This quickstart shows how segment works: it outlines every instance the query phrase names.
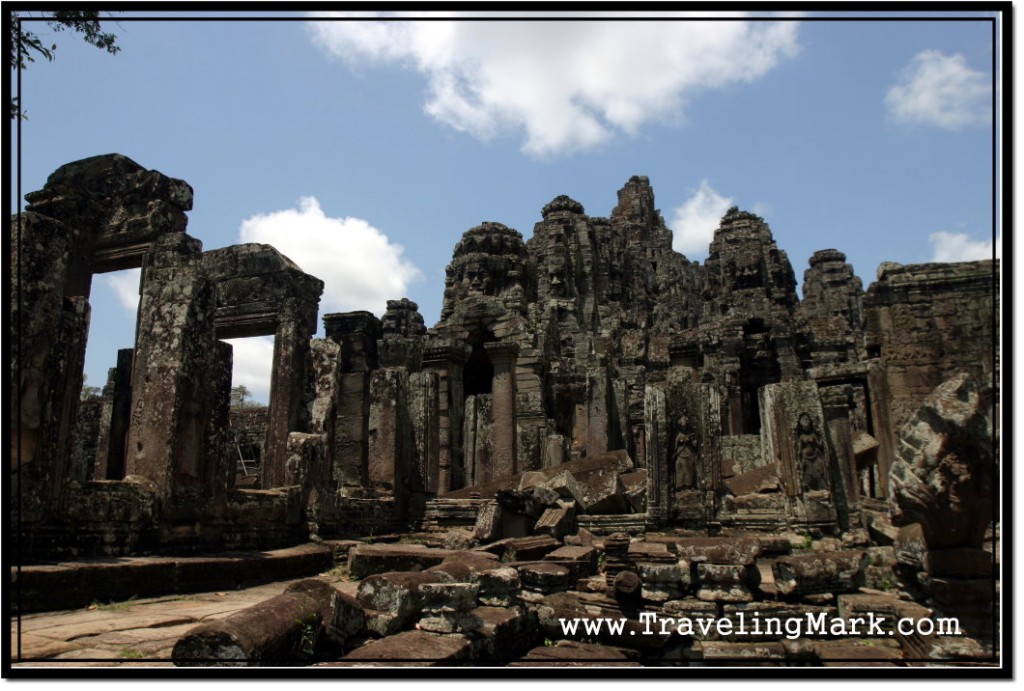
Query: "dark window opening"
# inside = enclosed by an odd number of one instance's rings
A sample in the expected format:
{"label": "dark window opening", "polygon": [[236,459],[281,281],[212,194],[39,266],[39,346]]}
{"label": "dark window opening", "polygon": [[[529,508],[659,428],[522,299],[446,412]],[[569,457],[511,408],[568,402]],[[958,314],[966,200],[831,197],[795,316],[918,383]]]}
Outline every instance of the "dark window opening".
{"label": "dark window opening", "polygon": [[484,342],[496,340],[489,334],[477,333],[469,341],[472,346],[472,353],[464,369],[463,382],[465,396],[488,394],[492,393],[492,385],[494,374],[494,368],[484,348]]}

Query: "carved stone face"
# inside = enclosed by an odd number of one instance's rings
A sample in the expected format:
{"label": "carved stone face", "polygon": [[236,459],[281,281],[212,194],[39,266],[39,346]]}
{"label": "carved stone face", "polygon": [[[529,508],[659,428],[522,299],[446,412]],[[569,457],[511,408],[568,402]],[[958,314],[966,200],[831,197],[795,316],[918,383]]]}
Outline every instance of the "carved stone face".
{"label": "carved stone face", "polygon": [[735,271],[735,280],[737,288],[752,288],[761,287],[763,283],[761,267],[759,260],[753,256],[746,258],[741,258],[737,263]]}
{"label": "carved stone face", "polygon": [[489,273],[479,262],[473,262],[466,267],[463,282],[467,287],[469,295],[493,295],[493,282]]}
{"label": "carved stone face", "polygon": [[810,416],[806,413],[801,413],[798,422],[798,428],[800,432],[805,434],[813,432],[813,424]]}

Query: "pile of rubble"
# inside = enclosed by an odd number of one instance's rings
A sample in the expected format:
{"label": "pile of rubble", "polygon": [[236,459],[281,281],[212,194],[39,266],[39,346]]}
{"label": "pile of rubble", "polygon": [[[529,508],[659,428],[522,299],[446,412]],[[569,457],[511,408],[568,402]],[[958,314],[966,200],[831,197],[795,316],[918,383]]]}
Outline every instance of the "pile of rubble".
{"label": "pile of rubble", "polygon": [[[424,665],[821,665],[844,664],[905,665],[930,659],[979,659],[992,654],[985,632],[961,627],[956,636],[943,636],[942,619],[897,587],[898,553],[908,551],[900,532],[876,516],[874,525],[897,539],[886,546],[871,545],[868,530],[856,529],[835,538],[814,539],[796,534],[698,537],[666,533],[634,537],[621,533],[598,537],[583,529],[558,539],[549,534],[502,538],[472,549],[447,549],[411,543],[339,542],[335,544],[347,567],[291,585],[283,594],[220,621],[203,624],[180,639],[174,650],[175,664],[381,666]],[[900,619],[917,623],[897,630]]]}

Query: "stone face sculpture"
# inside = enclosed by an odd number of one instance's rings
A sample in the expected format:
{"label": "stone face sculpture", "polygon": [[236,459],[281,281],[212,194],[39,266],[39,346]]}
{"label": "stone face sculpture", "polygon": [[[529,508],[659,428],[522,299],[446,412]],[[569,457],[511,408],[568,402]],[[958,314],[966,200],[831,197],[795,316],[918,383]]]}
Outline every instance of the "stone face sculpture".
{"label": "stone face sculpture", "polygon": [[442,315],[443,321],[451,314],[462,299],[486,297],[501,297],[523,285],[527,256],[527,250],[520,233],[499,223],[486,222],[467,231],[455,248],[452,261],[446,271],[446,285]]}

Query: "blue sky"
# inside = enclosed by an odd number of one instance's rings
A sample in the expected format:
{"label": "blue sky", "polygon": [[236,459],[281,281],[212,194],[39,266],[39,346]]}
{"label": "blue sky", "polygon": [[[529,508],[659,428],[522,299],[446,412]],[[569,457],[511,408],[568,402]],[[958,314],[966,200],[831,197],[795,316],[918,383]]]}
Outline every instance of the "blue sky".
{"label": "blue sky", "polygon": [[[428,326],[439,319],[445,266],[461,233],[485,220],[501,222],[530,237],[543,205],[559,194],[571,195],[593,216],[608,216],[619,189],[631,175],[649,175],[660,208],[684,255],[702,261],[718,218],[730,204],[764,215],[780,247],[787,251],[800,284],[808,258],[816,249],[840,248],[867,286],[883,260],[907,263],[992,256],[993,25],[980,13],[949,22],[921,16],[909,21],[856,21],[820,14],[794,18],[732,16],[725,21],[623,21],[619,18],[568,22],[376,21],[133,21],[140,13],[120,13],[108,23],[123,51],[112,57],[64,33],[52,63],[36,62],[23,74],[22,192],[40,189],[54,168],[80,158],[114,151],[191,184],[196,192],[188,230],[209,250],[244,241],[269,242],[327,284],[320,314],[364,308],[382,314],[385,300],[408,296],[419,304]],[[132,346],[136,276],[120,273],[94,277],[87,383],[101,387],[119,348]],[[236,345],[236,380],[265,398],[271,342],[248,339]]]}

